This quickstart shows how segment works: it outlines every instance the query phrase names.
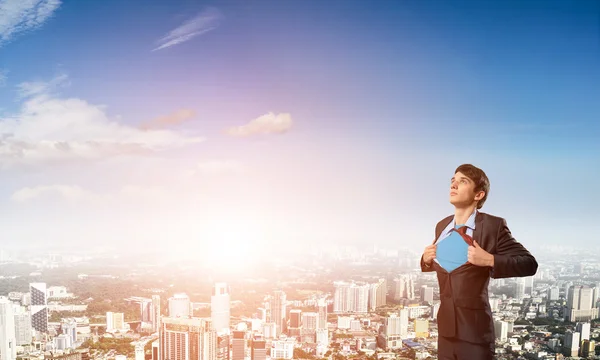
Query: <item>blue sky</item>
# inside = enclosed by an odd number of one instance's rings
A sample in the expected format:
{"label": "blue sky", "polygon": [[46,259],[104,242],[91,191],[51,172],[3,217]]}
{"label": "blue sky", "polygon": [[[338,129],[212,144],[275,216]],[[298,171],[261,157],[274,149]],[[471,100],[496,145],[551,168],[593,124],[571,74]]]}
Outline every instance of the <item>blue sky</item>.
{"label": "blue sky", "polygon": [[[527,244],[559,243],[568,234],[543,229],[546,224],[561,221],[581,238],[600,230],[596,224],[600,196],[595,184],[600,173],[600,125],[600,4],[595,1],[244,1],[76,1],[40,0],[29,9],[15,0],[0,0],[6,11],[0,17],[0,69],[5,76],[0,87],[0,120],[14,143],[4,144],[0,206],[11,215],[8,225],[13,238],[36,242],[40,232],[18,228],[21,221],[34,221],[44,233],[66,240],[87,236],[89,227],[115,228],[101,237],[117,238],[126,225],[131,236],[141,239],[162,232],[118,223],[119,208],[131,215],[127,224],[165,219],[164,234],[177,224],[183,238],[203,235],[192,220],[218,206],[223,209],[204,225],[244,223],[261,239],[267,232],[273,241],[295,238],[363,242],[377,241],[390,245],[426,244],[436,221],[452,211],[447,198],[447,182],[456,166],[469,161],[483,168],[491,178],[492,190],[485,210],[507,218],[516,237]],[[140,204],[128,197],[132,187],[144,195],[144,208],[160,209],[140,216]],[[86,226],[77,229],[60,219],[76,214]],[[31,27],[22,20],[35,12],[40,26]],[[160,124],[160,129],[140,130],[140,123]],[[226,129],[243,126],[244,136],[235,136]],[[70,150],[61,152],[52,147],[58,142],[67,144]],[[18,143],[30,146],[17,155]],[[54,220],[48,220],[47,209],[53,209]],[[190,201],[190,192],[201,194]]]}

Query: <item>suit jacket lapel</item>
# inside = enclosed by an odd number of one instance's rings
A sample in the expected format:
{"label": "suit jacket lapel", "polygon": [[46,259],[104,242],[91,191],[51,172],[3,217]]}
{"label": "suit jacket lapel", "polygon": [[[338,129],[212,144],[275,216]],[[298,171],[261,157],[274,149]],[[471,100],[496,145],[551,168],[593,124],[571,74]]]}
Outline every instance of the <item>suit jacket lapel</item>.
{"label": "suit jacket lapel", "polygon": [[475,242],[476,240],[479,245],[483,247],[481,240],[483,232],[483,228],[484,220],[485,215],[482,213],[478,211],[475,220],[475,228],[473,234],[473,239]]}
{"label": "suit jacket lapel", "polygon": [[434,239],[434,243],[437,243],[437,240],[446,227],[451,223],[453,219],[453,215],[449,216],[445,219],[442,222],[436,234],[436,238]]}

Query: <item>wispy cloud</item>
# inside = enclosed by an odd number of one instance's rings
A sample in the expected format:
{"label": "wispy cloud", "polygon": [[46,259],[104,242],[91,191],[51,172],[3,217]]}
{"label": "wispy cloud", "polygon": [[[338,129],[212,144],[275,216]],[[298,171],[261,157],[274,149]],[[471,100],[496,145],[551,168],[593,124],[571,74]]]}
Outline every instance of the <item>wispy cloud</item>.
{"label": "wispy cloud", "polygon": [[76,185],[54,184],[52,185],[44,185],[29,187],[24,187],[14,192],[11,197],[12,201],[18,203],[27,203],[45,197],[57,197],[70,203],[82,203],[86,205],[116,205],[119,201],[128,200],[137,202],[144,201],[159,201],[167,199],[170,194],[165,189],[158,187],[130,185],[123,186],[118,192],[103,193],[97,192]]}
{"label": "wispy cloud", "polygon": [[189,120],[193,118],[196,114],[195,110],[187,109],[181,109],[177,111],[168,115],[157,118],[141,124],[140,127],[145,130],[163,128],[180,124]]}
{"label": "wispy cloud", "polygon": [[155,51],[176,45],[190,40],[193,38],[206,33],[217,28],[222,17],[221,13],[218,9],[210,7],[203,11],[193,18],[186,21],[181,25],[174,29],[157,41],[158,46],[151,51]]}
{"label": "wispy cloud", "polygon": [[61,86],[69,86],[69,82],[68,75],[63,73],[48,81],[42,81],[24,82],[16,86],[20,97],[23,98],[35,96],[43,94],[47,94]]}
{"label": "wispy cloud", "polygon": [[0,47],[20,34],[37,28],[50,18],[61,5],[61,0],[0,0]]}
{"label": "wispy cloud", "polygon": [[6,83],[6,79],[8,71],[4,69],[0,69],[0,86],[4,86]]}
{"label": "wispy cloud", "polygon": [[286,113],[276,114],[270,112],[255,119],[244,125],[233,127],[226,129],[226,133],[232,136],[239,137],[246,137],[254,135],[279,134],[285,133],[291,129],[293,122],[290,114]]}
{"label": "wispy cloud", "polygon": [[26,97],[19,112],[9,117],[0,117],[0,166],[19,164],[41,163],[58,161],[102,159],[124,155],[144,155],[154,153],[158,151],[176,148],[203,141],[202,137],[181,134],[174,131],[155,129],[145,131],[119,122],[107,115],[103,106],[94,105],[77,98],[60,98],[51,93],[54,87],[69,80],[65,75],[61,75],[51,81],[45,82],[24,83],[18,86],[22,96]]}

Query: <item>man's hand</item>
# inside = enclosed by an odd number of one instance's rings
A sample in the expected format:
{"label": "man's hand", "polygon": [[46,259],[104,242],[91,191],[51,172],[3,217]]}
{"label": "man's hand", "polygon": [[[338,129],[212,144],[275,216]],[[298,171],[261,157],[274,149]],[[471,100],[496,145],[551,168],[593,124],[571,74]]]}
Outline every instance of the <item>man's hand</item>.
{"label": "man's hand", "polygon": [[426,247],[424,252],[423,255],[423,259],[424,263],[428,265],[428,266],[431,265],[433,260],[436,256],[436,246],[437,245],[433,244]]}
{"label": "man's hand", "polygon": [[479,245],[476,241],[473,241],[473,246],[468,247],[468,262],[474,265],[479,266],[485,266],[494,267],[494,256],[483,249]]}

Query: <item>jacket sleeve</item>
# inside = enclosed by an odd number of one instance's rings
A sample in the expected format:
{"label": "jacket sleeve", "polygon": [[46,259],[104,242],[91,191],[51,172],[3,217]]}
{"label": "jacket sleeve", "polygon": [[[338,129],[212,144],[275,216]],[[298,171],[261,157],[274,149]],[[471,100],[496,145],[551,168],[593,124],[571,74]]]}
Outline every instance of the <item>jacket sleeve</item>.
{"label": "jacket sleeve", "polygon": [[433,265],[428,265],[424,262],[423,257],[423,255],[422,254],[420,262],[421,266],[421,271],[424,272],[430,272],[434,271]]}
{"label": "jacket sleeve", "polygon": [[[424,272],[431,272],[435,271],[433,265],[428,265],[424,262],[423,257],[423,255],[422,254],[420,261],[421,271]],[[438,222],[436,225],[434,235],[435,236],[434,239],[438,239],[437,238],[439,231],[440,223],[442,222]]]}
{"label": "jacket sleeve", "polygon": [[537,272],[538,264],[533,255],[520,243],[514,239],[508,227],[505,219],[501,219],[501,223],[498,230],[496,252],[493,254],[494,258],[494,266],[492,270],[491,277],[496,278],[523,277],[532,276]]}

